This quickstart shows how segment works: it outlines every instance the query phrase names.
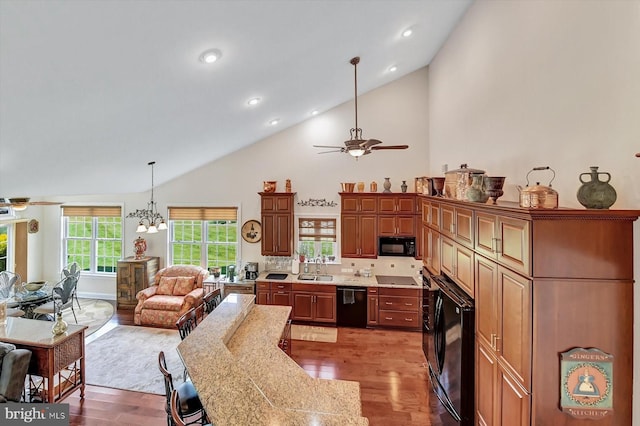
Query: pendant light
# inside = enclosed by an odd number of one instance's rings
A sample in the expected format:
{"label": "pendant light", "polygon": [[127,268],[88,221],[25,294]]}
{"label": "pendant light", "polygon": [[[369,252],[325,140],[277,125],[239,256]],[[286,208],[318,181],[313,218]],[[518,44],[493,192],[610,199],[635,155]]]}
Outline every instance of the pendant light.
{"label": "pendant light", "polygon": [[160,230],[166,230],[167,226],[164,217],[157,212],[157,204],[154,199],[154,170],[155,160],[147,164],[151,166],[151,198],[146,209],[136,209],[135,212],[131,212],[125,217],[130,218],[139,218],[139,223],[136,232],[139,233],[156,233]]}

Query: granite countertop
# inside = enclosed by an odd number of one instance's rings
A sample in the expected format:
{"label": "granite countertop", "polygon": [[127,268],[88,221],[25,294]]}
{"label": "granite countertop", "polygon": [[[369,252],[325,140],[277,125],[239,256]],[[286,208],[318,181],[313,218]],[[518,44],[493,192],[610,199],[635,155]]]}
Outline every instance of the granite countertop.
{"label": "granite countertop", "polygon": [[254,295],[231,294],[211,314],[206,317],[186,339],[179,344],[178,349],[201,400],[213,424],[236,425],[329,425],[368,425],[368,420],[361,416],[359,383],[349,381],[317,379],[311,377],[277,346],[292,308],[286,306],[254,305]]}
{"label": "granite countertop", "polygon": [[[293,283],[316,284],[338,285],[342,285],[358,287],[380,287],[403,288],[421,289],[422,284],[417,277],[412,277],[416,285],[382,284],[378,284],[375,274],[369,277],[360,276],[356,276],[353,274],[329,274],[334,278],[330,281],[314,280],[302,280],[298,279],[298,275],[304,274],[302,272],[299,274],[293,274],[290,272],[275,272],[278,273],[286,273],[287,277],[283,280],[267,279],[266,277],[270,272],[261,272],[255,282],[263,281],[261,282],[284,282]],[[303,275],[314,275],[313,273],[305,274]],[[380,274],[384,275],[388,274]]]}

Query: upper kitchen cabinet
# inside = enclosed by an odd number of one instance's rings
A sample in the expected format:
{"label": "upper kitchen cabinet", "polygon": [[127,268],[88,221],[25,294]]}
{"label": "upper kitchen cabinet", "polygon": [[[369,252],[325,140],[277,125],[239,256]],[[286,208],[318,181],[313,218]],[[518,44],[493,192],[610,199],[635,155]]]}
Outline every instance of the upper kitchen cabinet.
{"label": "upper kitchen cabinet", "polygon": [[380,194],[378,198],[377,208],[378,214],[416,214],[416,198],[415,194],[405,195]]}
{"label": "upper kitchen cabinet", "polygon": [[440,229],[443,235],[447,236],[459,243],[469,248],[473,248],[474,238],[474,232],[473,211],[466,208],[445,204],[440,205]]}
{"label": "upper kitchen cabinet", "polygon": [[341,211],[344,213],[371,213],[375,214],[377,211],[377,194],[367,194],[345,193],[341,193]]}
{"label": "upper kitchen cabinet", "polygon": [[261,199],[261,215],[263,236],[261,241],[262,255],[267,256],[292,256],[292,251],[294,230],[293,226],[294,222],[293,217],[293,200],[295,193],[260,193]]}

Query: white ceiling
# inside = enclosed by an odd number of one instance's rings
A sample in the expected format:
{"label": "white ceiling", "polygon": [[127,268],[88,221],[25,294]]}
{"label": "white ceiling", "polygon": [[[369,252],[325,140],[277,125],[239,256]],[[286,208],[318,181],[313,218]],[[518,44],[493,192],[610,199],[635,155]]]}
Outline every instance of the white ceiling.
{"label": "white ceiling", "polygon": [[[309,118],[312,109],[327,110],[353,98],[353,66],[348,63],[353,56],[362,57],[358,69],[358,91],[360,95],[428,64],[473,0],[314,1],[148,0],[0,0],[0,193],[1,197],[127,193],[147,190],[150,185],[149,161],[155,160],[155,184],[165,182]],[[214,65],[204,65],[197,57],[208,48],[219,48],[224,55]],[[257,107],[248,107],[246,101],[256,95],[264,100]],[[408,27],[415,29],[411,37],[404,39],[399,34]],[[266,124],[273,117],[281,120],[277,127]],[[399,68],[394,74],[387,70],[392,64]],[[327,141],[331,146],[343,141]]]}

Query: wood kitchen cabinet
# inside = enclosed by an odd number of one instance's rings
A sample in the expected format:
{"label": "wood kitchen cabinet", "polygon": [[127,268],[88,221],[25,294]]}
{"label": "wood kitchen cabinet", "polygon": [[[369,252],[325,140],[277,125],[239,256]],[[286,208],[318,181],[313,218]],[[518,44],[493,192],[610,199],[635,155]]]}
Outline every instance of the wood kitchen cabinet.
{"label": "wood kitchen cabinet", "polygon": [[378,320],[378,325],[414,330],[420,330],[422,325],[421,312],[421,293],[420,289],[404,288],[379,287]]}
{"label": "wood kitchen cabinet", "polygon": [[474,280],[474,252],[470,249],[461,245],[447,237],[442,236],[440,240],[440,265],[441,271],[445,273],[462,289],[473,298],[475,289]]}
{"label": "wood kitchen cabinet", "polygon": [[273,305],[292,306],[291,288],[292,284],[287,282],[268,282],[258,281],[256,284],[256,304]]}
{"label": "wood kitchen cabinet", "polygon": [[[474,296],[476,320],[475,367],[475,424],[496,426],[527,425],[581,426],[589,421],[562,410],[560,403],[564,391],[560,360],[563,353],[575,348],[596,348],[612,356],[615,364],[611,373],[612,411],[597,420],[598,426],[629,425],[632,419],[633,355],[631,342],[633,337],[633,224],[640,212],[635,210],[559,209],[526,209],[507,201],[492,205],[427,196],[423,196],[422,215],[423,239],[428,241],[430,231],[440,233],[440,271],[432,266],[433,272],[445,272],[464,290]],[[440,206],[439,226],[433,226],[433,205]],[[428,259],[429,245],[425,242],[425,255]],[[591,406],[585,406],[583,412],[590,413]]]}
{"label": "wood kitchen cabinet", "polygon": [[377,210],[378,214],[416,214],[416,199],[415,194],[409,195],[394,195],[380,194],[378,197]]}
{"label": "wood kitchen cabinet", "polygon": [[440,252],[441,248],[440,237],[440,233],[430,227],[422,226],[422,236],[423,256],[422,258],[423,264],[432,274],[436,275],[441,273],[441,257]]}
{"label": "wood kitchen cabinet", "polygon": [[374,326],[378,325],[378,317],[379,305],[378,288],[372,287],[367,287],[367,299],[368,303],[367,312],[367,326]]}
{"label": "wood kitchen cabinet", "polygon": [[292,310],[292,320],[309,322],[336,323],[336,286],[332,285],[301,284],[293,283],[292,288],[293,309]]}
{"label": "wood kitchen cabinet", "polygon": [[341,193],[341,211],[344,213],[356,213],[360,214],[373,213],[377,213],[377,194],[368,194],[346,193]]}
{"label": "wood kitchen cabinet", "polygon": [[293,200],[295,193],[260,193],[261,199],[261,212],[262,228],[261,251],[262,255],[267,256],[291,256],[292,252],[294,231],[293,210]]}
{"label": "wood kitchen cabinet", "polygon": [[357,258],[377,258],[377,216],[373,215],[341,214],[341,249],[342,257]]}
{"label": "wood kitchen cabinet", "polygon": [[145,257],[141,259],[136,259],[133,257],[128,257],[117,262],[117,273],[116,277],[117,289],[117,309],[134,309],[137,304],[136,296],[139,291],[154,284],[155,275],[159,269],[159,257]]}
{"label": "wood kitchen cabinet", "polygon": [[378,215],[378,221],[377,223],[379,236],[415,236],[415,215]]}

